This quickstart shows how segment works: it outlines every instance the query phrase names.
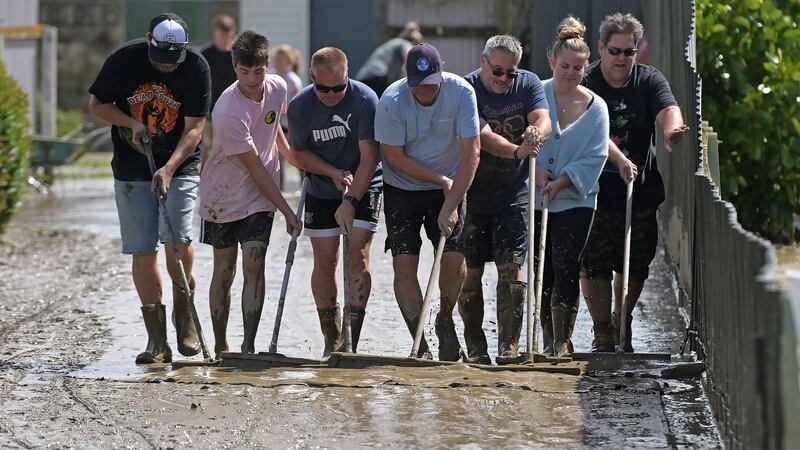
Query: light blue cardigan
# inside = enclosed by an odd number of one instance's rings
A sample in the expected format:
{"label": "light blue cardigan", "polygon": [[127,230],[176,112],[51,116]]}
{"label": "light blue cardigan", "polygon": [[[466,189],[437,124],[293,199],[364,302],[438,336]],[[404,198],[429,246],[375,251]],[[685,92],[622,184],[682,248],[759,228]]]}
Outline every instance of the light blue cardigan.
{"label": "light blue cardigan", "polygon": [[[536,160],[536,165],[549,171],[556,178],[565,174],[572,180],[572,186],[560,190],[556,197],[549,202],[549,209],[552,213],[579,207],[596,208],[596,201],[599,188],[598,180],[608,157],[609,118],[606,104],[602,98],[590,91],[594,99],[588,110],[563,132],[558,124],[556,103],[553,90],[552,78],[543,82],[544,91],[550,108],[549,112],[553,130],[549,138],[544,144]],[[535,195],[535,209],[541,209],[541,194],[537,187]]]}

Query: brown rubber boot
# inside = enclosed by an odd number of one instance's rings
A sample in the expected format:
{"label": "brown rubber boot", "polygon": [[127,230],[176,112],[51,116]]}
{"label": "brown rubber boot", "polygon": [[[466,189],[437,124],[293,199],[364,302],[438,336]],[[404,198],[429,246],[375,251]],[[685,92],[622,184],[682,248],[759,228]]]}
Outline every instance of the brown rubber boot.
{"label": "brown rubber boot", "polygon": [[467,362],[471,363],[486,364],[491,364],[491,360],[488,354],[488,346],[485,334],[482,327],[484,315],[484,301],[481,287],[474,290],[462,290],[458,300],[459,313],[464,324],[464,336],[467,349]]}
{"label": "brown rubber boot", "polygon": [[497,289],[498,355],[495,360],[498,365],[515,364],[523,361],[524,355],[519,353],[518,344],[521,331],[523,315],[523,308],[527,287],[527,283],[520,281],[498,281]]}
{"label": "brown rubber boot", "polygon": [[176,329],[178,352],[185,356],[193,356],[199,354],[201,350],[198,334],[192,317],[189,302],[193,295],[195,290],[195,281],[193,277],[189,282],[191,292],[187,293],[183,288],[173,283],[172,287],[173,291],[173,304],[172,321]]}
{"label": "brown rubber boot", "polygon": [[323,358],[329,357],[332,351],[339,351],[342,345],[341,324],[341,318],[339,315],[340,306],[338,304],[333,307],[328,309],[318,309],[318,314],[320,322],[321,330],[324,336],[325,346],[323,354]]}
{"label": "brown rubber boot", "polygon": [[167,342],[166,333],[166,310],[164,304],[149,304],[141,307],[142,314],[148,335],[148,342],[145,351],[136,356],[136,364],[164,363],[168,363],[172,361],[172,352]]}
{"label": "brown rubber boot", "polygon": [[614,328],[611,322],[595,322],[593,326],[594,339],[593,337],[591,352],[615,352],[614,341]]}
{"label": "brown rubber boot", "polygon": [[435,324],[435,331],[439,341],[439,361],[458,361],[461,357],[461,350],[459,341],[455,329],[454,323],[452,317],[452,311],[449,316],[439,312],[436,317]]}
{"label": "brown rubber boot", "polygon": [[554,345],[554,356],[561,357],[568,357],[571,355],[566,336],[566,323],[567,307],[559,302],[557,305],[551,305],[551,314],[553,327]]}
{"label": "brown rubber boot", "polygon": [[553,345],[553,334],[550,299],[550,296],[543,293],[540,312],[540,320],[542,329],[543,347],[542,354],[549,357],[554,356]]}
{"label": "brown rubber boot", "polygon": [[625,342],[623,346],[622,351],[626,353],[633,353],[634,351],[632,344],[632,323],[633,317],[629,314],[627,317],[627,325],[626,332],[627,330],[626,338]]}
{"label": "brown rubber boot", "polygon": [[365,308],[361,308],[356,306],[350,305],[350,320],[351,338],[352,352],[356,353],[362,327],[365,315]]}

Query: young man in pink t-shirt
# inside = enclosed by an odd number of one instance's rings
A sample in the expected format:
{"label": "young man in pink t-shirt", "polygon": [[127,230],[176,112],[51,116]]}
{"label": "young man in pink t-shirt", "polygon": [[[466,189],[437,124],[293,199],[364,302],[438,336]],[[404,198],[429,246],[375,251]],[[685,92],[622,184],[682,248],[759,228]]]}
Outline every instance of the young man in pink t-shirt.
{"label": "young man in pink t-shirt", "polygon": [[279,209],[286,219],[288,231],[302,227],[278,187],[280,165],[278,158],[279,151],[290,160],[288,144],[280,126],[280,116],[286,111],[286,84],[279,75],[266,75],[269,59],[268,38],[251,31],[244,31],[235,40],[232,47],[233,62],[237,80],[222,93],[213,110],[213,133],[212,154],[202,169],[200,187],[201,242],[214,246],[214,266],[209,298],[217,354],[228,350],[226,331],[230,307],[230,290],[236,269],[238,254],[237,242],[242,246],[244,284],[242,294],[244,337],[240,350],[244,353],[254,353],[256,335],[265,297],[265,283],[264,266],[275,210]]}

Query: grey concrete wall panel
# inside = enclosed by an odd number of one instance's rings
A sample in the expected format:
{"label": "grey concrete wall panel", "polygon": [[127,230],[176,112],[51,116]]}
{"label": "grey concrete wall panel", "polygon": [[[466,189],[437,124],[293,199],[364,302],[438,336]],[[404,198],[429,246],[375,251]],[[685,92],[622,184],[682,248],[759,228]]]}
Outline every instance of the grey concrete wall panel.
{"label": "grey concrete wall panel", "polygon": [[[310,53],[326,46],[332,46],[342,49],[347,55],[348,59],[350,76],[354,76],[358,71],[374,49],[383,42],[382,35],[384,30],[383,19],[378,3],[371,0],[310,0]],[[303,55],[305,67],[307,66],[311,55]]]}

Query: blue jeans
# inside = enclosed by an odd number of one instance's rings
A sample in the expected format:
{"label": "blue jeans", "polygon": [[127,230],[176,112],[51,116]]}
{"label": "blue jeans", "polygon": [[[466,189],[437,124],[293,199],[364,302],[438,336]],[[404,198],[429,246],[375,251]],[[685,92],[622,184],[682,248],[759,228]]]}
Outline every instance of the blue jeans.
{"label": "blue jeans", "polygon": [[[119,218],[122,243],[122,253],[134,255],[157,251],[159,244],[171,241],[172,237],[159,210],[159,201],[155,193],[150,190],[151,181],[123,181],[115,179],[114,183],[116,204]],[[173,178],[168,189],[166,205],[171,224],[177,240],[189,244],[193,238],[192,224],[200,177],[196,175],[186,175]]]}

